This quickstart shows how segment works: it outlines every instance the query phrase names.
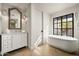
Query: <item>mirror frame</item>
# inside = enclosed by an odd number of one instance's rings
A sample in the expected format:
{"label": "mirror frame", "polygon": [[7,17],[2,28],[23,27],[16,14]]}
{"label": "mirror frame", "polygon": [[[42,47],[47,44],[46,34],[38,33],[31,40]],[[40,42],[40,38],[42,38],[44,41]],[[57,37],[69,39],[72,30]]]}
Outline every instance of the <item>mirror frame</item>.
{"label": "mirror frame", "polygon": [[[9,16],[8,27],[10,29],[22,29],[22,13],[19,9],[15,8],[9,8],[8,11],[8,18]],[[11,28],[10,25],[11,13],[12,10],[15,10],[19,12],[20,16],[20,28]]]}

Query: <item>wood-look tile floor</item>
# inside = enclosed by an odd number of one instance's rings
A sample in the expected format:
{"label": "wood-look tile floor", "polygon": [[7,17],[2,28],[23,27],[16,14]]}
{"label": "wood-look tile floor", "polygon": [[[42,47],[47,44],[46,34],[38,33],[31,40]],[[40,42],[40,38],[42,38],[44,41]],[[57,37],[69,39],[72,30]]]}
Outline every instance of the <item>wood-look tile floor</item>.
{"label": "wood-look tile floor", "polygon": [[10,52],[4,55],[8,56],[72,56],[74,55],[63,51],[56,48],[54,48],[50,46],[47,44],[40,46],[35,49],[32,51],[31,50],[27,48],[23,48],[18,50],[12,51],[14,52]]}

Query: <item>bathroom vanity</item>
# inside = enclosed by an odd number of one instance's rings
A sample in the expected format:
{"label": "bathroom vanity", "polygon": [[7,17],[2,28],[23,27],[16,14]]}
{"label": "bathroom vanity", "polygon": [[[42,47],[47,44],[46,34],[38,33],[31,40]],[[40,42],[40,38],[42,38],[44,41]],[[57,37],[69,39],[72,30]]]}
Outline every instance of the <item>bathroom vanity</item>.
{"label": "bathroom vanity", "polygon": [[25,47],[23,46],[27,47],[27,34],[25,33],[19,33],[15,34],[2,34],[1,37],[1,43],[2,41],[1,46],[1,53],[3,56],[5,52],[6,53],[20,48]]}

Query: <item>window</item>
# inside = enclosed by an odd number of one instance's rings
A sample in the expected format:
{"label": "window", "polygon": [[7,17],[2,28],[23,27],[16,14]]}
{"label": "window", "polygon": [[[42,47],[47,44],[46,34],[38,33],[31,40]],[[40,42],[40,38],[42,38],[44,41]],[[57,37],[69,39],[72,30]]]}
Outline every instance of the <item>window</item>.
{"label": "window", "polygon": [[53,18],[53,34],[56,35],[63,35],[70,36],[74,37],[74,18],[72,17],[74,17],[73,13],[70,14],[58,17]]}

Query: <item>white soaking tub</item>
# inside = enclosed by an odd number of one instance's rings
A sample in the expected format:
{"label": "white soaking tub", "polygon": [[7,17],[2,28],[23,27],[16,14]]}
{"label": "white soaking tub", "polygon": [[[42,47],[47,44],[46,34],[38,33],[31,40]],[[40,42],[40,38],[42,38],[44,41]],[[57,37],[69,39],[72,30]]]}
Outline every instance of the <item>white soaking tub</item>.
{"label": "white soaking tub", "polygon": [[49,35],[48,38],[49,36],[48,43],[49,44],[55,47],[63,50],[69,52],[75,52],[77,49],[77,39],[72,37],[65,36],[53,35]]}

